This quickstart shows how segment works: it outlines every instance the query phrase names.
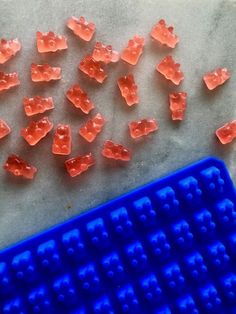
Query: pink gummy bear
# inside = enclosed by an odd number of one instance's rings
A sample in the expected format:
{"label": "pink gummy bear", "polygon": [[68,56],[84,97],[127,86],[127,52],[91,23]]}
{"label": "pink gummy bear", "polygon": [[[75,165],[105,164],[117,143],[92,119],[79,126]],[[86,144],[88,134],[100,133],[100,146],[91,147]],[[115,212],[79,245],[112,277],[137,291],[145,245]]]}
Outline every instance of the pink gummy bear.
{"label": "pink gummy bear", "polygon": [[59,50],[64,50],[68,48],[67,41],[67,39],[63,36],[59,35],[55,35],[55,33],[51,31],[47,33],[43,33],[38,31],[36,34],[36,39],[38,52],[40,53],[51,52],[55,52]]}
{"label": "pink gummy bear", "polygon": [[138,94],[137,91],[138,88],[136,84],[135,83],[134,78],[132,74],[129,74],[129,75],[119,78],[117,82],[122,96],[125,100],[128,106],[131,106],[135,104],[138,104],[139,100]]}
{"label": "pink gummy bear", "polygon": [[232,142],[236,137],[236,120],[231,121],[233,122],[229,122],[224,125],[216,130],[216,135],[222,144],[226,144]]}
{"label": "pink gummy bear", "polygon": [[45,111],[50,110],[54,108],[53,98],[51,97],[44,98],[40,96],[36,96],[31,98],[25,97],[23,99],[23,104],[25,112],[27,116],[32,116],[40,113],[44,113]]}
{"label": "pink gummy bear", "polygon": [[94,105],[92,101],[89,98],[86,92],[81,89],[80,84],[79,86],[78,84],[73,86],[67,91],[66,96],[71,103],[77,108],[81,109],[84,113],[88,114],[94,107]]}
{"label": "pink gummy bear", "polygon": [[129,124],[129,128],[131,137],[135,139],[140,137],[148,135],[148,134],[157,130],[158,130],[158,126],[156,120],[154,119],[142,119],[142,120],[130,122]]}
{"label": "pink gummy bear", "polygon": [[95,164],[95,160],[91,153],[89,153],[89,154],[72,158],[66,161],[65,160],[65,165],[68,173],[69,173],[71,177],[74,177],[79,175],[83,172],[87,171],[89,167],[93,166]]}
{"label": "pink gummy bear", "polygon": [[99,61],[104,63],[107,64],[112,62],[114,63],[119,61],[119,54],[118,52],[113,50],[111,45],[105,45],[100,42],[96,42],[92,55],[92,57],[95,61]]}
{"label": "pink gummy bear", "polygon": [[20,85],[20,81],[19,80],[17,72],[9,73],[0,72],[0,92],[3,91],[7,90],[13,87]]}
{"label": "pink gummy bear", "polygon": [[5,170],[11,173],[16,176],[21,176],[27,179],[33,179],[33,178],[37,171],[37,168],[29,164],[29,163],[18,156],[14,154],[13,154],[9,156],[3,167]]}
{"label": "pink gummy bear", "polygon": [[73,16],[68,20],[67,24],[68,28],[72,30],[75,35],[86,41],[90,41],[92,38],[96,28],[95,29],[95,24],[91,23],[92,22],[88,23],[83,16],[78,19],[75,17]]}
{"label": "pink gummy bear", "polygon": [[31,78],[33,82],[48,82],[52,80],[57,80],[61,79],[61,68],[59,67],[52,67],[48,64],[39,65],[35,64],[31,64]]}
{"label": "pink gummy bear", "polygon": [[102,151],[102,155],[107,158],[112,159],[125,161],[129,161],[131,158],[131,154],[129,150],[122,145],[121,144],[117,144],[111,141],[112,140],[107,140],[104,144]]}
{"label": "pink gummy bear", "polygon": [[48,134],[53,127],[53,124],[49,121],[48,117],[45,117],[37,121],[32,121],[27,127],[22,129],[21,132],[22,137],[27,141],[29,145],[33,146],[35,145],[43,138]]}
{"label": "pink gummy bear", "polygon": [[227,68],[218,68],[212,72],[206,73],[203,78],[203,79],[208,89],[211,90],[215,89],[218,86],[223,84],[230,78],[230,74]]}
{"label": "pink gummy bear", "polygon": [[152,29],[151,34],[150,34],[152,38],[164,45],[166,45],[171,48],[174,48],[179,41],[179,40],[178,36],[173,33],[174,28],[172,26],[168,27],[167,26],[165,20],[161,19]]}
{"label": "pink gummy bear", "polygon": [[99,113],[91,119],[86,122],[79,130],[79,134],[85,139],[89,142],[93,142],[97,136],[102,130],[103,127],[105,123],[105,118],[104,120],[103,116]]}
{"label": "pink gummy bear", "polygon": [[71,129],[69,125],[65,125],[59,124],[57,127],[53,138],[52,151],[53,154],[65,155],[69,155],[71,152],[72,141],[71,134]]}
{"label": "pink gummy bear", "polygon": [[182,71],[180,69],[180,64],[176,63],[175,62],[171,56],[166,56],[158,65],[157,63],[156,70],[159,72],[167,79],[171,81],[176,85],[179,85],[182,80],[184,79],[184,75]]}
{"label": "pink gummy bear", "polygon": [[186,100],[187,96],[187,93],[185,92],[176,92],[174,93],[170,93],[169,95],[169,99],[170,109],[172,116],[172,120],[183,120],[187,104]]}
{"label": "pink gummy bear", "polygon": [[17,38],[12,40],[0,39],[0,64],[4,64],[5,62],[9,60],[14,56],[17,55],[15,54],[21,50],[21,44]]}
{"label": "pink gummy bear", "polygon": [[0,119],[0,139],[1,139],[9,134],[11,131],[10,127],[8,125],[4,120]]}
{"label": "pink gummy bear", "polygon": [[86,55],[81,61],[79,65],[79,69],[85,74],[91,78],[95,79],[97,82],[102,83],[107,77],[107,75],[99,62],[94,60],[91,55]]}
{"label": "pink gummy bear", "polygon": [[133,38],[128,41],[128,44],[121,54],[121,59],[132,65],[136,65],[143,51],[144,43],[144,38],[140,36],[136,35]]}

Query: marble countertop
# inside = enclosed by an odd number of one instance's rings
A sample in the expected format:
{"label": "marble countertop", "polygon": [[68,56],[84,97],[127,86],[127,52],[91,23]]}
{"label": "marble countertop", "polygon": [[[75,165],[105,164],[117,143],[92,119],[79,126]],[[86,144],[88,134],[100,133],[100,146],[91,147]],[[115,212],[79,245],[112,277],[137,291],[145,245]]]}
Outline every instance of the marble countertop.
{"label": "marble countertop", "polygon": [[[69,218],[85,210],[120,194],[208,155],[216,155],[224,160],[235,179],[236,169],[235,157],[236,147],[235,143],[224,146],[218,143],[214,135],[215,129],[227,122],[236,118],[236,75],[234,71],[236,63],[235,55],[236,47],[236,0],[230,0],[118,0],[114,1],[106,0],[53,0],[49,1],[43,0],[0,0],[0,37],[11,38],[18,37],[23,45],[22,51],[11,61],[0,67],[5,71],[19,71],[22,86],[0,95],[0,117],[6,120],[13,129],[12,134],[0,142],[0,164],[3,164],[9,154],[14,152],[27,159],[39,169],[38,174],[31,183],[8,175],[0,168],[0,248]],[[52,140],[50,135],[34,147],[30,147],[19,135],[20,128],[28,123],[22,108],[22,97],[37,95],[53,96],[55,100],[55,109],[48,114],[54,123],[71,123],[73,131],[73,156],[90,152],[96,155],[97,165],[86,173],[72,180],[65,171],[63,165],[65,158],[51,155],[50,149]],[[134,34],[145,35],[146,43],[144,53],[137,66],[132,67],[122,62],[108,66],[109,77],[103,86],[90,81],[77,71],[77,66],[81,58],[91,50],[96,40],[113,45],[114,49],[120,51]],[[65,98],[64,94],[69,87],[77,81],[86,89],[96,106],[94,112],[101,112],[107,119],[106,127],[94,144],[88,144],[78,136],[78,129],[87,117],[71,106]],[[44,31],[52,30],[68,37],[69,51],[47,56],[37,54],[35,44],[35,34],[37,30]],[[160,47],[150,39],[149,34],[152,27],[161,18],[165,18],[168,24],[173,24],[181,42],[173,51]],[[178,88],[167,82],[154,70],[157,62],[170,52],[181,65],[185,75],[185,81]],[[35,84],[30,81],[30,66],[32,62],[48,62],[53,65],[62,67],[62,80],[51,84]],[[73,15],[78,16],[83,15],[96,24],[97,32],[91,43],[83,43],[72,34],[65,26],[66,19]],[[116,83],[118,77],[130,72],[134,73],[139,88],[140,104],[129,109],[120,96]],[[133,161],[125,164],[105,160],[100,154],[101,147],[105,139],[111,139],[129,146],[133,152]],[[153,117],[157,119],[160,127],[158,132],[138,142],[131,140],[127,134],[127,123],[133,119]],[[170,119],[168,104],[168,92],[186,90],[188,94],[188,106],[185,120],[181,123],[173,123]],[[202,82],[203,73],[220,66],[228,67],[232,74],[231,79],[223,86],[212,92],[208,91]]]}

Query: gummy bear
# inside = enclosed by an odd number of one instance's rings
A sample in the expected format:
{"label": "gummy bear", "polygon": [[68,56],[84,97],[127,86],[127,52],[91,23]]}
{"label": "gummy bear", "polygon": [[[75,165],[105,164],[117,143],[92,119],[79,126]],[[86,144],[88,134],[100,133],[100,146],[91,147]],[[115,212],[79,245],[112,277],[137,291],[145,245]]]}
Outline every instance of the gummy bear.
{"label": "gummy bear", "polygon": [[49,121],[48,117],[45,117],[37,121],[32,121],[27,127],[22,129],[21,132],[22,137],[32,146],[36,145],[39,141],[47,135],[53,127],[53,124]]}
{"label": "gummy bear", "polygon": [[99,62],[94,60],[91,55],[86,55],[81,61],[79,65],[79,69],[84,73],[91,78],[95,79],[97,82],[102,83],[107,77],[107,75],[102,67]]}
{"label": "gummy bear", "polygon": [[69,125],[65,125],[59,124],[57,127],[53,138],[52,151],[53,154],[65,155],[69,155],[71,152],[72,139],[71,136],[71,129]]}
{"label": "gummy bear", "polygon": [[212,72],[206,73],[203,78],[203,79],[208,89],[211,90],[215,89],[218,86],[223,84],[230,78],[230,74],[227,68],[218,68]]}
{"label": "gummy bear", "polygon": [[39,113],[43,113],[46,111],[54,108],[53,98],[51,97],[44,98],[40,96],[36,96],[31,98],[25,97],[23,99],[23,104],[25,112],[27,116],[31,116],[35,115]]}
{"label": "gummy bear", "polygon": [[35,64],[31,64],[31,78],[33,82],[47,82],[53,80],[57,80],[61,79],[61,68],[59,67],[52,67],[48,64],[39,65]]}
{"label": "gummy bear", "polygon": [[47,33],[43,33],[38,31],[36,34],[36,39],[38,52],[40,53],[51,52],[55,52],[59,50],[64,50],[68,48],[67,41],[67,40],[64,36],[58,35],[51,31]]}
{"label": "gummy bear", "polygon": [[0,119],[0,139],[1,139],[9,134],[11,131],[10,127],[8,125],[4,120]]}
{"label": "gummy bear", "polygon": [[91,119],[89,120],[80,128],[79,133],[81,136],[89,142],[93,142],[98,134],[100,133],[105,123],[105,118],[104,120],[103,116],[99,113]]}
{"label": "gummy bear", "polygon": [[182,80],[184,79],[184,75],[182,71],[180,69],[180,64],[176,63],[175,62],[172,57],[172,56],[167,55],[158,65],[157,63],[156,70],[159,72],[167,79],[171,81],[176,85],[179,85]]}
{"label": "gummy bear", "polygon": [[71,103],[77,108],[81,109],[84,113],[88,114],[94,107],[94,105],[92,101],[89,98],[86,92],[81,89],[80,84],[79,86],[78,84],[73,86],[67,91],[66,96]]}
{"label": "gummy bear", "polygon": [[233,122],[229,122],[224,125],[216,130],[216,135],[222,144],[226,144],[232,142],[236,137],[236,120],[231,121]]}
{"label": "gummy bear", "polygon": [[132,65],[136,65],[143,51],[144,43],[144,38],[140,36],[136,35],[133,38],[128,41],[128,44],[121,54],[121,59]]}
{"label": "gummy bear", "polygon": [[142,119],[142,120],[130,122],[129,125],[130,134],[133,139],[137,138],[148,135],[148,134],[157,130],[158,130],[158,126],[156,120],[154,119]]}
{"label": "gummy bear", "polygon": [[134,78],[132,74],[129,74],[129,75],[119,78],[117,82],[122,95],[124,98],[128,106],[131,106],[135,104],[138,104],[139,100],[139,98],[137,92],[137,86],[135,83]]}
{"label": "gummy bear", "polygon": [[89,154],[72,158],[66,161],[65,160],[65,165],[68,173],[69,173],[71,177],[74,177],[79,175],[83,172],[89,170],[87,169],[95,164],[95,160],[91,153],[89,153]]}
{"label": "gummy bear", "polygon": [[119,160],[125,161],[129,161],[131,158],[131,154],[129,150],[122,145],[114,143],[110,140],[107,140],[104,144],[102,151],[102,155],[107,158]]}
{"label": "gummy bear", "polygon": [[90,22],[90,23],[87,22],[84,17],[80,17],[79,19],[73,16],[68,20],[67,24],[68,28],[72,30],[75,35],[86,41],[90,41],[92,38],[95,32],[95,28],[96,30],[95,24]]}
{"label": "gummy bear", "polygon": [[107,64],[113,62],[118,62],[119,60],[119,54],[118,52],[113,50],[111,45],[105,45],[100,42],[96,42],[92,55],[92,56],[95,61],[99,61],[104,63]]}
{"label": "gummy bear", "polygon": [[9,156],[3,167],[6,170],[16,176],[21,176],[28,179],[33,179],[34,176],[37,171],[37,168],[29,164],[29,163],[18,156],[14,154],[13,154]]}
{"label": "gummy bear", "polygon": [[21,48],[21,44],[17,38],[12,40],[0,39],[0,64],[4,64],[5,62],[9,60],[14,56],[15,56],[17,52],[19,52]]}
{"label": "gummy bear", "polygon": [[186,103],[187,93],[185,92],[174,92],[176,93],[171,93],[169,94],[169,98],[170,108],[172,116],[172,120],[183,120],[186,108]]}
{"label": "gummy bear", "polygon": [[7,90],[15,86],[21,85],[19,80],[17,72],[9,73],[0,72],[0,92],[3,91]]}
{"label": "gummy bear", "polygon": [[174,28],[172,26],[168,27],[167,26],[165,20],[161,19],[152,29],[151,34],[150,34],[152,38],[164,45],[166,45],[171,48],[174,48],[179,41],[179,40],[178,36],[173,33]]}

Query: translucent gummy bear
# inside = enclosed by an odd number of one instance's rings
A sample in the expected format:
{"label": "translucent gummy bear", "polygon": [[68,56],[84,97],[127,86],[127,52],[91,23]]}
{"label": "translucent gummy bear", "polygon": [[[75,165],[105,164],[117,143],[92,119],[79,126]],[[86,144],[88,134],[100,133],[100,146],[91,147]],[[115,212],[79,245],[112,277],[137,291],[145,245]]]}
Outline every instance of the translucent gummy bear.
{"label": "translucent gummy bear", "polygon": [[5,170],[11,173],[16,176],[21,176],[28,179],[33,179],[34,176],[37,171],[37,169],[26,161],[19,157],[19,156],[13,154],[9,156],[3,167]]}
{"label": "translucent gummy bear", "polygon": [[79,69],[85,74],[91,78],[96,80],[97,82],[102,83],[107,77],[107,75],[101,65],[100,62],[96,61],[90,55],[86,55],[81,61],[79,65]]}
{"label": "translucent gummy bear", "polygon": [[166,45],[171,48],[174,48],[179,41],[179,40],[178,36],[173,33],[174,28],[171,26],[168,27],[166,24],[165,20],[161,19],[152,29],[151,33],[151,37],[160,43],[164,45]]}
{"label": "translucent gummy bear", "polygon": [[128,106],[131,106],[135,104],[138,104],[139,100],[138,93],[138,88],[136,84],[135,83],[134,78],[132,74],[129,74],[129,75],[119,78],[117,82],[122,96],[125,100]]}
{"label": "translucent gummy bear", "polygon": [[121,59],[132,65],[136,65],[140,57],[143,52],[144,42],[144,38],[140,36],[136,35],[133,38],[128,41],[128,44],[126,48],[122,51],[121,55]]}
{"label": "translucent gummy bear", "polygon": [[184,118],[184,117],[187,104],[186,98],[187,100],[187,93],[185,92],[176,92],[174,93],[170,93],[169,96],[170,111],[171,111],[172,120],[183,120]]}
{"label": "translucent gummy bear", "polygon": [[59,50],[64,50],[68,48],[67,41],[68,40],[64,37],[66,36],[57,35],[53,32],[51,31],[47,33],[43,33],[38,31],[36,34],[36,39],[38,52],[40,53],[51,52],[55,52]]}
{"label": "translucent gummy bear", "polygon": [[224,125],[216,130],[216,135],[222,144],[226,144],[232,142],[236,137],[236,120],[231,121],[233,122],[229,122]]}
{"label": "translucent gummy bear", "polygon": [[61,78],[61,68],[59,67],[52,67],[48,64],[42,64],[44,65],[36,64],[31,64],[31,78],[33,82],[48,82],[52,80],[60,80]]}
{"label": "translucent gummy bear", "polygon": [[77,108],[81,109],[82,111],[83,112],[87,114],[94,108],[94,104],[93,103],[89,98],[86,92],[83,90],[82,89],[79,84],[75,84],[77,85],[74,85],[67,91],[66,96],[71,103]]}
{"label": "translucent gummy bear", "polygon": [[220,85],[224,84],[230,77],[230,74],[227,68],[219,68],[211,72],[206,73],[203,78],[204,81],[206,85],[209,90],[213,90],[214,89]]}
{"label": "translucent gummy bear", "polygon": [[45,111],[50,110],[54,108],[53,98],[51,97],[44,98],[40,96],[34,96],[36,97],[27,98],[29,97],[24,97],[23,102],[24,109],[27,116],[32,116],[40,113],[44,113]]}
{"label": "translucent gummy bear", "polygon": [[131,158],[131,154],[129,150],[122,145],[121,144],[117,144],[111,141],[112,140],[107,140],[104,144],[102,151],[102,155],[107,158],[112,159],[120,160],[125,161],[129,161]]}
{"label": "translucent gummy bear", "polygon": [[103,127],[105,123],[105,120],[103,116],[99,113],[91,119],[86,122],[79,130],[79,134],[85,139],[89,142],[93,142],[97,136],[102,130]]}
{"label": "translucent gummy bear", "polygon": [[20,51],[21,49],[21,44],[17,38],[16,39],[8,40],[4,39],[0,39],[0,64],[3,64],[9,60],[16,55],[16,53]]}
{"label": "translucent gummy bear", "polygon": [[182,71],[180,69],[180,64],[176,63],[175,62],[172,57],[172,56],[167,55],[156,67],[156,70],[160,73],[167,79],[171,81],[176,85],[179,85],[182,80],[184,79],[184,75]]}
{"label": "translucent gummy bear", "polygon": [[79,19],[73,16],[68,20],[67,24],[68,28],[72,30],[75,35],[86,41],[90,41],[92,38],[95,32],[95,30],[96,28],[94,23],[88,22],[86,21],[84,17],[80,17]]}
{"label": "translucent gummy bear", "polygon": [[20,85],[20,81],[19,80],[17,72],[9,73],[0,72],[0,92],[3,91],[7,90],[13,87]]}
{"label": "translucent gummy bear", "polygon": [[68,173],[69,173],[71,177],[74,177],[79,175],[83,172],[87,171],[89,167],[90,167],[95,164],[95,160],[91,153],[89,153],[89,154],[72,158],[66,161],[65,164]]}
{"label": "translucent gummy bear", "polygon": [[129,123],[129,128],[131,137],[135,139],[140,137],[145,136],[152,132],[156,131],[159,128],[155,119],[143,119],[138,121],[133,121]]}
{"label": "translucent gummy bear", "polygon": [[0,119],[0,139],[1,139],[9,134],[11,131],[10,127],[8,125],[4,120]]}
{"label": "translucent gummy bear", "polygon": [[54,134],[52,148],[52,153],[54,154],[65,155],[69,155],[71,152],[72,140],[71,133],[71,129],[69,125],[67,125],[59,124],[56,129],[55,133]]}

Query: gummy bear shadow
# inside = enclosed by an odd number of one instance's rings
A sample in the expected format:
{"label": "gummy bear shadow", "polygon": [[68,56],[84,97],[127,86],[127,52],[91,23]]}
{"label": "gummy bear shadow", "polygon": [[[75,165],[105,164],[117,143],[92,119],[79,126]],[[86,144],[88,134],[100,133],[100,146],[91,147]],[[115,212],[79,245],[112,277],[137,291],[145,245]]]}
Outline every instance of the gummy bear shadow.
{"label": "gummy bear shadow", "polygon": [[[206,86],[204,82],[202,80],[201,87],[199,90],[199,96],[203,99],[209,101],[213,101],[222,95],[224,91],[222,88],[223,85],[221,85],[216,88],[212,90],[209,90]],[[207,103],[208,105],[208,102]]]}
{"label": "gummy bear shadow", "polygon": [[[152,39],[148,41],[145,48],[146,48],[147,51],[155,55],[155,56],[159,58],[159,57],[162,58],[168,54],[172,54],[173,50],[173,49],[167,46],[168,45],[163,45]],[[178,44],[177,47],[174,49],[176,51],[178,48]]]}
{"label": "gummy bear shadow", "polygon": [[223,145],[225,144],[220,143],[220,142],[215,135],[214,137],[213,135],[212,140],[212,151],[214,155],[220,156],[220,158],[224,159],[224,157],[225,157],[232,153],[234,149],[234,145],[233,141],[230,143]]}

